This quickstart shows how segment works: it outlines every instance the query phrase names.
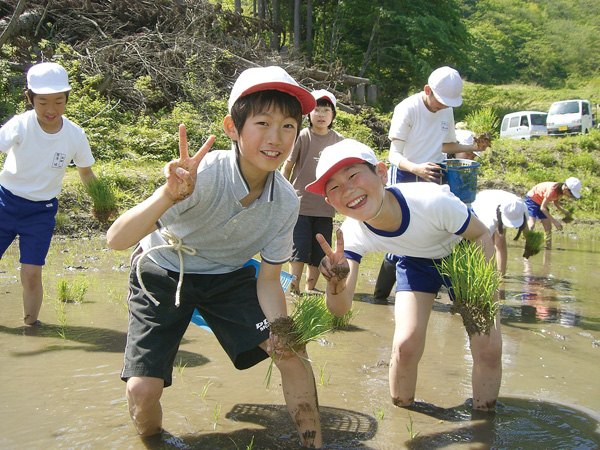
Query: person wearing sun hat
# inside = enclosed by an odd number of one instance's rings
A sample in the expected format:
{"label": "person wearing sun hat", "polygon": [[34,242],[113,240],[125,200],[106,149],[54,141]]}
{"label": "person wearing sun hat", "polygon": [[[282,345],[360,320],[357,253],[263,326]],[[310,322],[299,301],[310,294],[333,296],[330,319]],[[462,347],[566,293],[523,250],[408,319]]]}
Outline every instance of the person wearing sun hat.
{"label": "person wearing sun hat", "polygon": [[570,177],[564,182],[543,182],[536,185],[527,193],[525,201],[528,209],[529,217],[529,221],[528,225],[530,230],[534,229],[537,218],[541,221],[546,237],[546,247],[551,249],[552,224],[559,230],[562,230],[562,224],[551,215],[548,207],[551,201],[557,209],[566,216],[570,216],[570,212],[563,208],[560,203],[560,199],[565,196],[577,199],[581,198],[581,181],[575,177]]}
{"label": "person wearing sun hat", "polygon": [[319,157],[323,149],[344,139],[343,135],[332,129],[336,113],[336,97],[327,90],[322,89],[311,92],[316,101],[316,108],[308,114],[308,126],[301,131],[295,146],[281,169],[283,176],[290,181],[300,200],[300,211],[294,231],[292,256],[290,263],[290,272],[295,278],[290,285],[291,295],[298,295],[300,291],[300,285],[305,263],[307,267],[304,291],[310,293],[317,292],[315,287],[319,277],[318,265],[324,254],[315,237],[317,233],[321,233],[331,243],[335,210],[325,202],[322,196],[306,191],[304,186],[315,180],[315,171]]}
{"label": "person wearing sun hat", "polygon": [[12,242],[19,236],[21,279],[23,290],[23,321],[25,325],[40,325],[38,319],[43,301],[42,271],[53,234],[58,203],[57,197],[62,188],[62,183],[68,167],[72,160],[77,167],[78,173],[85,187],[96,178],[91,167],[95,162],[84,130],[64,116],[70,90],[67,71],[57,63],[43,62],[32,66],[27,73],[26,99],[33,109],[13,117],[0,128],[0,152],[7,154],[0,175],[0,258]]}
{"label": "person wearing sun hat", "polygon": [[[452,253],[453,247],[463,239],[471,240],[483,248],[488,261],[493,258],[494,248],[488,229],[446,186],[433,183],[401,183],[386,187],[387,169],[368,146],[350,139],[346,139],[323,150],[316,171],[316,180],[307,186],[307,190],[324,196],[327,202],[346,218],[337,233],[335,252],[322,236],[317,237],[326,255],[319,266],[322,275],[326,278],[326,305],[334,315],[341,317],[350,310],[354,296],[362,258],[371,252],[386,252],[399,256],[396,266],[395,331],[389,373],[390,392],[393,403],[398,406],[409,406],[414,402],[418,367],[424,348],[428,322],[436,295],[444,281],[434,265]],[[475,334],[469,338],[473,364],[472,376],[473,408],[481,410],[494,410],[500,387],[502,343],[499,318],[488,335]]]}
{"label": "person wearing sun hat", "polygon": [[[462,157],[484,150],[488,144],[475,145],[472,141],[466,144],[461,143],[455,133],[455,125],[453,109],[461,105],[463,82],[458,71],[450,66],[442,66],[431,73],[423,90],[401,101],[394,109],[388,136],[391,142],[388,158],[390,163],[390,184],[410,182],[425,182],[448,183],[441,169],[441,165],[446,158],[454,158],[457,153]],[[372,303],[387,304],[387,299],[393,287],[395,259],[394,255],[386,255],[381,265],[376,284]]]}
{"label": "person wearing sun hat", "polygon": [[491,234],[495,249],[497,267],[503,276],[506,272],[507,256],[506,234],[505,228],[518,228],[519,230],[515,238],[516,241],[521,233],[528,230],[528,216],[527,207],[522,199],[515,194],[502,190],[484,190],[477,193],[475,201],[471,205],[472,210],[477,216],[486,226]]}
{"label": "person wearing sun hat", "polygon": [[[317,101],[279,66],[249,68],[240,74],[231,91],[228,114],[223,121],[224,131],[233,143],[233,149],[209,151],[215,139],[212,135],[193,157],[189,157],[185,125],[179,127],[180,158],[165,165],[166,182],[148,199],[121,215],[108,230],[107,239],[109,247],[122,250],[133,246],[129,301],[130,319],[122,378],[127,383],[126,392],[131,418],[139,434],[145,436],[162,433],[162,411],[160,401],[164,388],[171,385],[175,355],[195,309],[199,311],[237,369],[248,369],[272,355],[280,371],[286,404],[296,426],[302,446],[320,449],[322,442],[317,396],[311,364],[305,348],[284,349],[278,336],[270,332],[270,323],[287,316],[286,298],[279,279],[282,265],[290,259],[293,229],[298,215],[299,201],[293,188],[278,170],[291,151],[300,129],[303,115],[313,110]],[[257,278],[255,268],[245,264],[259,253],[262,259]]]}

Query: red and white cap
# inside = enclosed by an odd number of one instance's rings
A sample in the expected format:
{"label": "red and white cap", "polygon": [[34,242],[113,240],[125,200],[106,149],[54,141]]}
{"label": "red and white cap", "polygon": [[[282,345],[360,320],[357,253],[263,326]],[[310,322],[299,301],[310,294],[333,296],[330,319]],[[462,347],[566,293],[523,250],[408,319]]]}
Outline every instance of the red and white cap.
{"label": "red and white cap", "polygon": [[444,66],[433,71],[430,75],[428,80],[428,84],[432,91],[436,99],[444,105],[450,107],[459,107],[462,103],[462,98],[461,94],[463,86],[463,82],[458,71],[448,66]]}
{"label": "red and white cap", "polygon": [[289,94],[297,98],[302,106],[302,114],[308,114],[316,107],[316,101],[309,91],[299,86],[297,82],[282,68],[277,66],[270,66],[268,67],[260,67],[247,69],[240,74],[233,87],[230,96],[228,105],[230,113],[232,107],[239,98],[255,92],[267,90],[278,90]]}
{"label": "red and white cap", "polygon": [[326,99],[330,101],[332,103],[334,108],[336,108],[336,99],[334,95],[328,91],[323,89],[319,90],[312,91],[312,95],[317,101],[321,99]]}
{"label": "red and white cap", "polygon": [[52,94],[71,91],[71,88],[68,83],[68,75],[65,69],[59,64],[51,62],[46,62],[34,65],[27,71],[27,84],[29,89],[36,94]]}
{"label": "red and white cap", "polygon": [[307,191],[326,196],[325,191],[325,185],[331,176],[341,169],[349,165],[359,164],[366,162],[376,166],[378,162],[376,156],[372,149],[366,145],[351,139],[345,139],[333,145],[326,147],[321,153],[316,169],[316,180],[305,187]]}

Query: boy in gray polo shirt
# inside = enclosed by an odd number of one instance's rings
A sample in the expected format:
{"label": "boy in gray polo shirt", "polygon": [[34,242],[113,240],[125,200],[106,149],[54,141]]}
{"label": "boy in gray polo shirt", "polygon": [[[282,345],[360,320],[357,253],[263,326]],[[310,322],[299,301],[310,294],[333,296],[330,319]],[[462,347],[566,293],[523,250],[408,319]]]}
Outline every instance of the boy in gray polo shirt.
{"label": "boy in gray polo shirt", "polygon": [[[124,366],[121,376],[127,383],[126,393],[131,417],[140,435],[149,436],[162,432],[162,414],[160,399],[163,389],[171,384],[173,361],[194,309],[198,309],[237,368],[246,369],[276,353],[275,362],[281,373],[286,404],[297,428],[303,446],[319,449],[322,444],[317,397],[313,375],[305,349],[296,349],[297,353],[282,348],[276,335],[270,334],[269,323],[287,314],[285,296],[279,280],[281,267],[291,256],[292,232],[300,209],[295,191],[277,170],[289,154],[299,131],[302,117],[315,107],[315,99],[279,67],[251,68],[242,73],[233,87],[229,102],[229,114],[224,120],[224,130],[234,143],[234,150],[208,152],[214,140],[213,135],[193,157],[188,155],[185,127],[180,125],[180,157],[165,166],[166,183],[149,198],[119,217],[108,231],[107,237],[110,248],[125,249],[139,243],[133,251],[129,299],[130,319]],[[257,253],[261,254],[262,263],[257,279],[254,267],[243,267]]]}

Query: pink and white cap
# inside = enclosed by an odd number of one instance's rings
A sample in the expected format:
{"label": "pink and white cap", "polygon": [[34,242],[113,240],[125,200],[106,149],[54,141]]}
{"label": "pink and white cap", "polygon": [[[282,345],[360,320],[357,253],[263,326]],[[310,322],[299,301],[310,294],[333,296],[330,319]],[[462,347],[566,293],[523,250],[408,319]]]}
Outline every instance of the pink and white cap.
{"label": "pink and white cap", "polygon": [[330,101],[333,105],[334,108],[336,108],[336,99],[334,95],[328,91],[323,89],[319,90],[316,90],[312,92],[312,96],[316,99],[314,100],[326,99]]}
{"label": "pink and white cap", "polygon": [[325,191],[325,185],[331,176],[341,169],[349,165],[360,164],[366,162],[376,166],[378,162],[375,154],[371,148],[366,145],[351,139],[345,139],[337,143],[327,147],[322,151],[316,169],[316,180],[305,187],[307,191],[326,196]]}
{"label": "pink and white cap", "polygon": [[277,66],[271,66],[267,67],[260,67],[247,69],[240,74],[233,87],[230,96],[228,104],[229,112],[231,112],[232,107],[239,98],[255,92],[267,90],[276,90],[285,92],[297,98],[302,106],[302,114],[308,114],[316,107],[316,101],[309,91],[299,86],[297,82],[282,68]]}

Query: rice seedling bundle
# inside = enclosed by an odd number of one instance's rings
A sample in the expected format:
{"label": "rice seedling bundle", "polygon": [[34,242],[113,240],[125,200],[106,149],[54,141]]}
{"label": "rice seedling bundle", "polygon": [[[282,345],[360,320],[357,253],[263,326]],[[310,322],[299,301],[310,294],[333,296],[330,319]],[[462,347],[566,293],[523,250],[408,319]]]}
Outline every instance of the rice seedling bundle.
{"label": "rice seedling bundle", "polygon": [[545,236],[544,232],[532,231],[524,231],[525,243],[525,249],[522,257],[528,258],[540,252],[545,240]]}
{"label": "rice seedling bundle", "polygon": [[498,133],[499,119],[495,111],[490,107],[486,107],[477,110],[467,115],[465,118],[469,130],[475,133],[474,141],[478,144],[480,140],[486,140],[490,142],[496,137]]}
{"label": "rice seedling bundle", "polygon": [[92,199],[94,214],[99,221],[103,223],[107,222],[111,216],[115,215],[118,211],[116,197],[114,193],[109,180],[103,177],[97,177],[96,179],[92,179],[88,182],[86,187],[88,193]]}
{"label": "rice seedling bundle", "polygon": [[496,268],[494,260],[486,261],[484,250],[477,244],[467,241],[463,241],[455,246],[451,254],[436,264],[436,268],[445,280],[453,302],[451,312],[460,314],[467,332],[471,336],[477,333],[489,335],[500,306],[500,302],[496,301],[496,293],[501,282],[501,274]]}

